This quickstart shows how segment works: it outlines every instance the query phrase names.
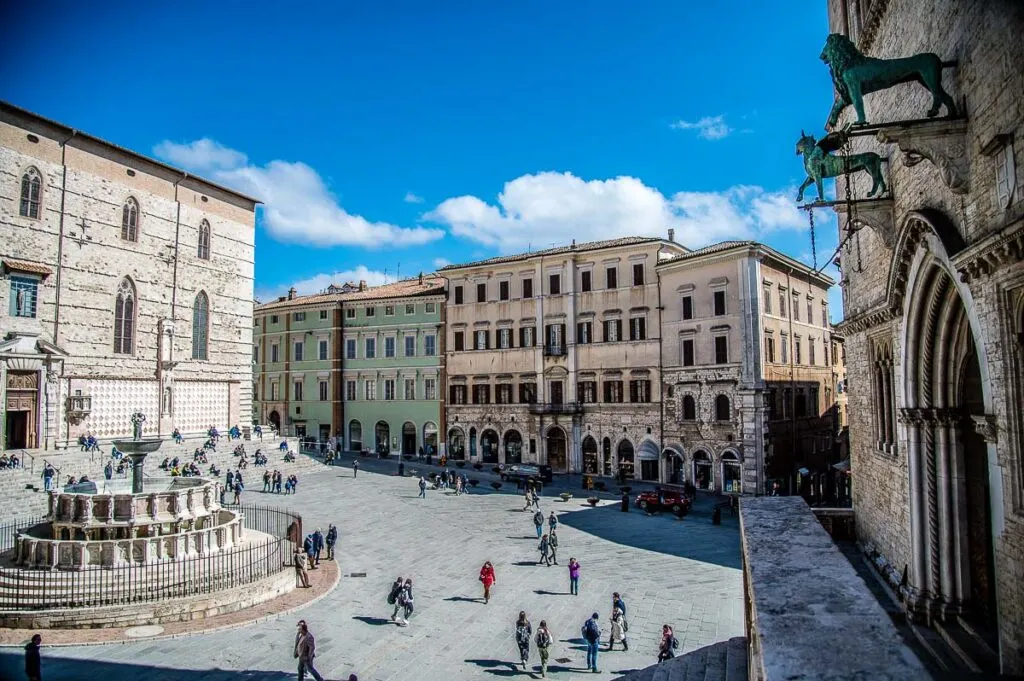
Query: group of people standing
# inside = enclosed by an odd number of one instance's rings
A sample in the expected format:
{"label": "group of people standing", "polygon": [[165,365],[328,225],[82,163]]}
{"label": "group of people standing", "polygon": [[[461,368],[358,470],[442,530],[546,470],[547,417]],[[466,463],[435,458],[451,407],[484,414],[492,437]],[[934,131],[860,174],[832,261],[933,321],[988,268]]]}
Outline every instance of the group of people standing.
{"label": "group of people standing", "polygon": [[281,472],[277,470],[272,471],[266,470],[263,475],[264,493],[282,493],[282,481],[284,485],[284,492],[286,495],[295,493],[298,481],[297,476],[293,474],[285,478]]}

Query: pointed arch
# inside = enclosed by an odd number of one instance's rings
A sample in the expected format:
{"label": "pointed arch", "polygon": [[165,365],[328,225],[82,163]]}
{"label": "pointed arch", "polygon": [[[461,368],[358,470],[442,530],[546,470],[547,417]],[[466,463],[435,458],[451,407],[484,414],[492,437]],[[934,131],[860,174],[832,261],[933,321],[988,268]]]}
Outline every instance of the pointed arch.
{"label": "pointed arch", "polygon": [[731,406],[729,397],[723,394],[719,394],[715,399],[715,411],[716,421],[727,421],[731,420]]}
{"label": "pointed arch", "polygon": [[696,402],[693,396],[689,394],[683,396],[682,407],[682,420],[687,421],[695,421],[697,418]]}
{"label": "pointed arch", "polygon": [[114,349],[114,354],[134,354],[137,311],[137,294],[135,286],[131,279],[126,276],[121,281],[115,296]]}
{"label": "pointed arch", "polygon": [[138,231],[139,205],[137,201],[134,197],[129,197],[123,205],[122,214],[122,221],[121,238],[126,241],[133,242],[138,242]]}
{"label": "pointed arch", "polygon": [[193,307],[192,348],[192,358],[199,360],[208,360],[209,334],[209,299],[205,291],[200,291],[196,296]]}
{"label": "pointed arch", "polygon": [[211,248],[211,228],[209,222],[203,219],[199,227],[197,253],[199,259],[210,260]]}
{"label": "pointed arch", "polygon": [[34,167],[28,167],[22,175],[20,193],[19,216],[35,219],[41,218],[42,193],[43,189],[42,176],[38,169]]}

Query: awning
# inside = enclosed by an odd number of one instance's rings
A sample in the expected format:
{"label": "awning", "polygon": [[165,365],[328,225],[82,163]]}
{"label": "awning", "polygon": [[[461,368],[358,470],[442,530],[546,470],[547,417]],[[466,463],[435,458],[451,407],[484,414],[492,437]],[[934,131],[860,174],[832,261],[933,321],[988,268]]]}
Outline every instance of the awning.
{"label": "awning", "polygon": [[803,468],[798,469],[798,473],[803,476],[806,476],[810,474],[810,473],[809,469],[805,468],[801,467]]}
{"label": "awning", "polygon": [[844,472],[849,471],[850,467],[850,459],[846,459],[832,466],[836,470]]}
{"label": "awning", "polygon": [[45,277],[53,273],[51,268],[42,264],[29,261],[19,260],[4,257],[3,262],[4,269],[8,271],[21,272],[41,275]]}

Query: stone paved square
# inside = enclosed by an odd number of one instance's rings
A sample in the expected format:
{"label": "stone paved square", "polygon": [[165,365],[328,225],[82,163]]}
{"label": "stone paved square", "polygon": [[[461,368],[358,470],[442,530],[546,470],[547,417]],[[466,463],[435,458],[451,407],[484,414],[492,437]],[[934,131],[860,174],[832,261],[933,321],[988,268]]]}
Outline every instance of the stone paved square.
{"label": "stone paved square", "polygon": [[[460,497],[431,490],[420,500],[415,479],[395,477],[393,464],[368,461],[355,481],[348,465],[307,471],[297,495],[267,500],[302,512],[306,532],[335,521],[340,530],[341,583],[331,594],[295,614],[249,626],[180,638],[83,647],[44,648],[44,679],[228,680],[296,678],[292,649],[295,620],[306,618],[317,638],[317,667],[326,679],[346,679],[355,672],[361,681],[480,679],[530,676],[511,664],[519,658],[512,632],[518,611],[526,610],[534,628],[545,618],[556,639],[548,674],[557,679],[583,673],[585,650],[580,639],[580,626],[594,610],[600,613],[606,641],[612,591],[622,592],[628,609],[630,651],[605,653],[603,645],[599,660],[600,673],[587,678],[609,679],[655,663],[661,624],[673,623],[682,653],[743,634],[738,522],[727,511],[720,526],[711,525],[711,501],[703,499],[683,522],[666,515],[648,517],[635,509],[625,515],[611,499],[591,509],[580,495],[566,503],[554,496],[558,488],[546,490],[540,505],[546,516],[553,509],[560,519],[559,566],[539,566],[531,514],[522,511],[523,498],[511,493],[493,493],[484,481],[472,494]],[[416,610],[407,629],[389,622],[391,607],[384,602],[391,582],[399,575],[414,579]],[[0,678],[20,678],[22,658],[20,649],[0,650]],[[486,606],[477,574],[485,559],[494,563],[498,579]],[[572,555],[583,565],[579,597],[568,595],[567,562]],[[244,502],[264,502],[261,491],[249,491]],[[535,647],[531,649],[531,662],[539,664]]]}

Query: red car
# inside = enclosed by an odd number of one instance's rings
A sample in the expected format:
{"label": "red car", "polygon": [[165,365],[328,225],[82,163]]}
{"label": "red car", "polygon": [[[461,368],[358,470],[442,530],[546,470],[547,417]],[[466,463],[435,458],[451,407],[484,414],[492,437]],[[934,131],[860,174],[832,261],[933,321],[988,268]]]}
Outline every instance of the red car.
{"label": "red car", "polygon": [[683,492],[675,490],[655,489],[657,490],[641,492],[636,498],[635,505],[646,512],[669,511],[675,514],[686,515],[692,506],[692,499]]}

